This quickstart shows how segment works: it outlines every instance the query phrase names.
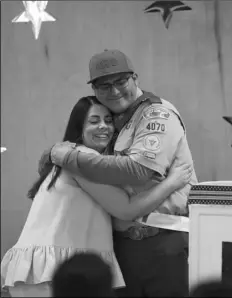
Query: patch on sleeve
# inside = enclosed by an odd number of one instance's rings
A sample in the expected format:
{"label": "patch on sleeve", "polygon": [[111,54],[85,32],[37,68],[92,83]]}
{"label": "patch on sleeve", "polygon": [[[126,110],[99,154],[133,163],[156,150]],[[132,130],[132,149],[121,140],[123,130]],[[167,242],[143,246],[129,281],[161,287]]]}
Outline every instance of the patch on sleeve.
{"label": "patch on sleeve", "polygon": [[153,119],[157,118],[166,119],[166,120],[170,117],[170,113],[169,112],[166,108],[158,107],[155,105],[151,105],[151,106],[144,110],[143,115],[144,118],[147,119]]}
{"label": "patch on sleeve", "polygon": [[154,132],[161,133],[166,133],[166,125],[163,123],[158,122],[160,121],[152,121],[148,123],[146,127],[146,129],[147,129]]}
{"label": "patch on sleeve", "polygon": [[156,158],[156,154],[152,152],[146,151],[144,151],[143,154],[144,157],[151,159],[155,159]]}
{"label": "patch on sleeve", "polygon": [[149,135],[145,137],[143,141],[143,144],[145,148],[151,151],[158,151],[160,148],[161,142],[158,136],[154,135]]}

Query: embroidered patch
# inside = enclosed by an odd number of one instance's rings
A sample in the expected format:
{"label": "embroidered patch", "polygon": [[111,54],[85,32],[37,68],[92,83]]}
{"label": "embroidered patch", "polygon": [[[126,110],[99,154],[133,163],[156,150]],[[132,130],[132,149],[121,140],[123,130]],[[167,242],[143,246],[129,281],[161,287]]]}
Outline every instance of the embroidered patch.
{"label": "embroidered patch", "polygon": [[157,105],[152,105],[146,109],[143,113],[143,117],[146,119],[150,119],[159,118],[165,119],[167,120],[170,116],[170,114],[167,109],[160,107],[155,106]]}
{"label": "embroidered patch", "polygon": [[166,131],[166,125],[163,123],[161,123],[157,121],[152,121],[148,123],[146,127],[147,129],[152,131],[154,132],[161,133],[165,133]]}
{"label": "embroidered patch", "polygon": [[161,143],[159,138],[155,135],[149,135],[145,137],[143,143],[144,147],[149,150],[154,151],[158,151],[156,150],[160,149],[160,145]]}
{"label": "embroidered patch", "polygon": [[156,158],[156,154],[152,152],[146,151],[144,151],[143,154],[143,156],[147,158],[154,159]]}

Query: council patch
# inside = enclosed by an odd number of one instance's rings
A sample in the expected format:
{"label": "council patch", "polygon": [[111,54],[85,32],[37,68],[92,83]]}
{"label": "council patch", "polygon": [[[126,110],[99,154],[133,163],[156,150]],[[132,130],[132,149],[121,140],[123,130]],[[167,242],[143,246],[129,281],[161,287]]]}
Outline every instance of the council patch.
{"label": "council patch", "polygon": [[158,118],[165,119],[167,120],[170,116],[170,114],[168,110],[164,108],[160,107],[157,107],[156,105],[152,105],[146,109],[143,113],[143,117],[146,119],[151,119]]}

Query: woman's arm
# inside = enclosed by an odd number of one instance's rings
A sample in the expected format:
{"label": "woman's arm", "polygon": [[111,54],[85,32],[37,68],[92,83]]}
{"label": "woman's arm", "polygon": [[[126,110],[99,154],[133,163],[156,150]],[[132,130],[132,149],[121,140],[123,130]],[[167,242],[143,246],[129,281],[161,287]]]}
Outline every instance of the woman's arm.
{"label": "woman's arm", "polygon": [[164,180],[161,183],[150,189],[132,197],[131,200],[124,190],[113,186],[101,184],[97,184],[89,181],[79,176],[75,176],[75,179],[80,186],[84,190],[96,201],[110,214],[115,217],[124,220],[133,220],[140,217],[146,215],[154,210],[177,189],[181,188],[189,182],[190,176],[188,173],[190,166],[186,165],[182,165],[174,171]]}

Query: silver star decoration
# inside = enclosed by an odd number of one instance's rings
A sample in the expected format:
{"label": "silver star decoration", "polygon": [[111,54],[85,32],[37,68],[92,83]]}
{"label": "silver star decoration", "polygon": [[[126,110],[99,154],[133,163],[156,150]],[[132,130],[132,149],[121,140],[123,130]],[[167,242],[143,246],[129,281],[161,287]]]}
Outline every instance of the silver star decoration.
{"label": "silver star decoration", "polygon": [[42,22],[55,21],[56,19],[46,12],[45,11],[48,1],[22,1],[25,8],[25,11],[18,16],[13,19],[12,22],[15,23],[21,22],[25,23],[30,22],[32,23],[32,27],[35,38],[36,39],[38,39],[41,26]]}
{"label": "silver star decoration", "polygon": [[4,147],[1,147],[1,153],[2,153],[8,149]]}

